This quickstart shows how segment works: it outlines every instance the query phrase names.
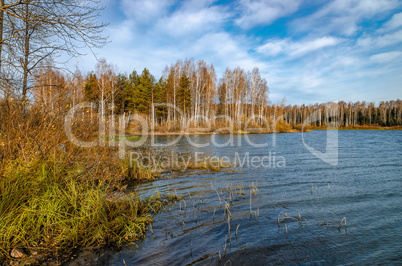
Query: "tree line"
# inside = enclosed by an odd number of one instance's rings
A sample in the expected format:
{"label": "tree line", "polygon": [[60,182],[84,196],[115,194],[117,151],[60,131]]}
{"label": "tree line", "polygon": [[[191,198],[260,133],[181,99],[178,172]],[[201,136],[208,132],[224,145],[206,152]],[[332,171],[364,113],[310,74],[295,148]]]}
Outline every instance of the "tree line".
{"label": "tree line", "polygon": [[396,100],[386,101],[382,101],[377,105],[372,102],[345,102],[343,101],[321,104],[293,106],[281,106],[281,112],[285,121],[291,125],[303,123],[320,127],[328,125],[332,123],[340,127],[371,126],[375,125],[384,127],[401,126],[402,124],[402,101],[398,99]]}
{"label": "tree line", "polygon": [[264,116],[268,102],[268,91],[267,81],[261,77],[258,68],[254,68],[250,73],[238,67],[233,70],[227,68],[222,78],[217,80],[216,73],[213,65],[201,60],[197,61],[191,60],[178,61],[174,64],[165,67],[162,76],[157,80],[146,67],[140,74],[135,70],[129,74],[116,73],[116,67],[101,59],[94,70],[84,77],[79,73],[75,73],[73,80],[82,80],[78,82],[70,82],[76,85],[81,84],[81,92],[79,92],[79,86],[75,86],[76,94],[73,98],[75,103],[81,96],[81,100],[93,102],[104,102],[116,114],[141,114],[147,116],[155,123],[179,123],[191,118],[196,125],[220,116],[224,120],[244,121],[249,117],[255,115]]}
{"label": "tree line", "polygon": [[[35,79],[35,85],[33,90],[34,100],[48,110],[52,110],[56,106],[61,106],[60,100],[65,105],[71,106],[83,101],[105,104],[101,109],[116,114],[139,114],[158,124],[175,123],[179,124],[191,118],[195,124],[201,124],[204,120],[209,119],[226,125],[229,119],[241,128],[246,121],[254,116],[254,126],[265,126],[270,123],[281,121],[295,127],[301,124],[320,127],[335,124],[341,127],[352,127],[357,125],[402,126],[402,100],[381,102],[377,105],[371,102],[344,102],[344,101],[310,105],[285,105],[285,101],[279,104],[273,104],[269,102],[267,81],[261,77],[258,68],[254,68],[250,73],[239,67],[233,70],[227,68],[221,78],[217,80],[214,66],[208,64],[202,60],[195,62],[191,60],[178,61],[174,64],[166,66],[161,77],[157,80],[146,67],[140,74],[136,70],[129,74],[117,73],[117,68],[101,59],[96,66],[95,70],[84,75],[77,69],[73,75],[67,75],[51,67],[42,68]],[[174,106],[179,107],[181,114]]]}

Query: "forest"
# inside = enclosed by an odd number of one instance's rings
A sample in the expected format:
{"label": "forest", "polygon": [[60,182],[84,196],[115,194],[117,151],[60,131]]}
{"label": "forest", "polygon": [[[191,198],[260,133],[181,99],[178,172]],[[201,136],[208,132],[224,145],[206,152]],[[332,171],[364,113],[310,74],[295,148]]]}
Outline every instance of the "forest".
{"label": "forest", "polygon": [[[402,125],[402,101],[398,99],[394,101],[382,101],[378,104],[370,102],[333,102],[310,105],[286,105],[286,99],[277,104],[270,102],[268,83],[261,75],[258,68],[248,71],[238,67],[232,70],[228,68],[218,80],[213,64],[209,64],[202,60],[196,61],[187,59],[165,67],[162,77],[158,79],[146,68],[140,73],[135,70],[129,74],[116,72],[117,67],[102,59],[97,63],[95,70],[83,75],[78,69],[72,74],[67,74],[48,66],[39,69],[32,81],[31,94],[29,98],[29,105],[40,105],[41,109],[51,112],[56,108],[69,107],[62,109],[67,110],[76,104],[82,102],[104,103],[106,113],[130,116],[136,114],[146,117],[148,121],[160,126],[173,125],[170,130],[178,129],[174,125],[180,125],[185,121],[191,118],[194,123],[199,126],[208,119],[221,126],[226,126],[230,121],[236,129],[243,129],[247,120],[254,116],[253,126],[264,127],[273,122],[285,124],[288,130],[302,124],[317,127],[322,127],[335,122],[338,127],[375,126],[390,127]],[[3,98],[3,103],[7,102],[7,98]]]}

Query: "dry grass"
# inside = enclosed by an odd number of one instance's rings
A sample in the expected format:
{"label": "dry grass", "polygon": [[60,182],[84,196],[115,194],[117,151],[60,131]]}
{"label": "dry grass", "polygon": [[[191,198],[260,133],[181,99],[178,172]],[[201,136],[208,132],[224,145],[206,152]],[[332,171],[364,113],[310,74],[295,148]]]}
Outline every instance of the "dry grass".
{"label": "dry grass", "polygon": [[[142,200],[136,194],[119,192],[124,190],[130,181],[151,180],[157,177],[151,171],[134,165],[130,169],[128,160],[120,160],[117,155],[117,148],[102,147],[82,148],[72,145],[67,138],[64,131],[64,118],[69,106],[68,104],[56,110],[47,111],[35,105],[24,106],[8,101],[0,111],[0,264],[10,260],[10,250],[16,247],[24,249],[28,256],[36,254],[34,262],[38,263],[46,256],[68,252],[73,249],[91,246],[98,247],[106,245],[119,245],[142,238],[148,224],[153,221],[151,215],[158,212],[166,205],[178,199],[177,194],[165,197],[158,195]],[[88,110],[82,110],[74,121],[73,132],[81,140],[90,141],[98,138],[98,122]]]}

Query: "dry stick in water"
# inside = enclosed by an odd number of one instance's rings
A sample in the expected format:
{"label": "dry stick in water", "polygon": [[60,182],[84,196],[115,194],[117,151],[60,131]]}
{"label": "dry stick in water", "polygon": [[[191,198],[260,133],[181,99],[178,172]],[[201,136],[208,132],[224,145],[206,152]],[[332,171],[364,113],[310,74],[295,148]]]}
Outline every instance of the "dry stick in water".
{"label": "dry stick in water", "polygon": [[183,199],[181,200],[184,202],[185,206],[185,213],[186,211],[187,205],[185,200]]}
{"label": "dry stick in water", "polygon": [[222,200],[220,195],[222,195],[222,191],[220,194],[219,191],[215,189],[216,192],[218,196],[219,200],[219,204],[222,204]]}
{"label": "dry stick in water", "polygon": [[213,187],[212,182],[211,183],[211,188],[216,191],[217,194],[219,199],[219,204],[221,204],[221,199],[219,194],[216,188]]}
{"label": "dry stick in water", "polygon": [[251,192],[251,188],[250,191],[250,218],[251,220],[252,210],[252,205]]}
{"label": "dry stick in water", "polygon": [[346,232],[346,217],[343,217],[343,218],[340,223],[338,227],[339,232],[340,231],[341,226],[344,220],[345,222],[344,221],[345,230]]}
{"label": "dry stick in water", "polygon": [[229,243],[231,242],[231,230],[230,217],[228,217],[227,220],[228,225],[228,229]]}
{"label": "dry stick in water", "polygon": [[312,184],[312,189],[311,187],[310,193],[313,194],[313,189],[316,188],[316,192],[318,193],[318,189],[316,185]]}
{"label": "dry stick in water", "polygon": [[237,225],[239,226],[237,226],[235,234],[237,240],[238,231],[240,224]]}
{"label": "dry stick in water", "polygon": [[286,239],[288,236],[287,224],[285,222],[286,235]]}
{"label": "dry stick in water", "polygon": [[229,260],[225,262],[224,266],[226,266],[229,261],[230,265],[232,265],[232,264],[230,260]]}

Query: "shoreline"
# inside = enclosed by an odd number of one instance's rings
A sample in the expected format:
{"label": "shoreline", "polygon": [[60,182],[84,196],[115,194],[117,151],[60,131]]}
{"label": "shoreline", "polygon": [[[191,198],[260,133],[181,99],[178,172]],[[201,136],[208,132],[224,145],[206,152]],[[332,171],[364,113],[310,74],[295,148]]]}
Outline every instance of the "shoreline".
{"label": "shoreline", "polygon": [[370,126],[356,126],[352,127],[344,127],[332,128],[314,127],[310,127],[309,130],[336,130],[334,129],[341,130],[378,130],[389,131],[398,130],[402,130],[402,127],[399,126],[395,127],[388,127]]}
{"label": "shoreline", "polygon": [[306,130],[294,130],[278,132],[266,132],[268,131],[260,132],[231,132],[233,133],[227,132],[149,132],[145,133],[131,132],[126,132],[127,136],[169,136],[192,135],[226,135],[230,134],[239,135],[244,135],[248,134],[252,135],[263,134],[274,134],[297,133],[301,133],[310,132],[313,130],[378,130],[387,131],[402,130],[402,127],[344,127],[334,128],[312,127],[307,127]]}
{"label": "shoreline", "polygon": [[[151,135],[158,136],[169,136],[190,135],[226,135],[231,134],[240,135],[251,134],[249,135],[266,134],[272,134],[277,133],[275,134],[282,133],[299,133],[304,131],[294,130],[290,130],[292,131],[280,132],[265,132],[267,131],[261,132],[231,132],[233,133],[227,132],[152,132],[142,133],[134,132],[136,133],[131,132],[127,132],[125,133],[129,135],[127,136],[153,136]],[[305,131],[303,132],[307,132],[309,131]]]}

